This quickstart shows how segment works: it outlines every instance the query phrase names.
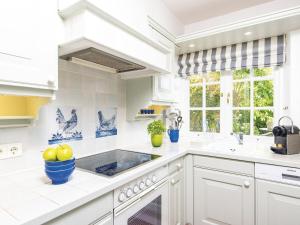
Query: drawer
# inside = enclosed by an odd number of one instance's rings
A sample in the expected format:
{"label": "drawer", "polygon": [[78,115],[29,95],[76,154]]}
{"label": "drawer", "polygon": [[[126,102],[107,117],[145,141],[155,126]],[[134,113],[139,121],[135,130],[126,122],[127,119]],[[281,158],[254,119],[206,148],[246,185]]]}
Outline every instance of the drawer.
{"label": "drawer", "polygon": [[109,194],[91,201],[73,210],[66,213],[61,216],[50,221],[44,224],[45,225],[75,225],[73,224],[87,225],[94,224],[96,220],[97,221],[100,221],[100,219],[108,217],[112,212],[113,210],[113,195],[114,194],[110,193]]}
{"label": "drawer", "polygon": [[193,163],[194,167],[198,167],[211,169],[221,171],[238,174],[252,176],[254,176],[254,163],[242,161],[234,160],[219,158],[203,156],[193,156]]}
{"label": "drawer", "polygon": [[183,168],[184,164],[183,157],[179,158],[175,160],[170,163],[169,164],[169,174],[171,174],[177,171],[178,171]]}

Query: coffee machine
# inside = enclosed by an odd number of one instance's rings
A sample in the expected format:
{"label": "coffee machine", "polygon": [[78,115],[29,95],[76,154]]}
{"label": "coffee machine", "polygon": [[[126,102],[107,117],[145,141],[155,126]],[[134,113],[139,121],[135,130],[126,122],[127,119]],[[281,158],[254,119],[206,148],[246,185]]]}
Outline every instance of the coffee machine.
{"label": "coffee machine", "polygon": [[[278,122],[278,126],[275,126],[272,131],[274,138],[275,146],[271,146],[271,150],[276,153],[285,155],[294,154],[300,153],[300,140],[299,129],[296,125],[295,127],[291,118],[287,116],[284,116],[280,118]],[[281,125],[281,120],[285,118],[289,119],[291,123],[291,125]]]}

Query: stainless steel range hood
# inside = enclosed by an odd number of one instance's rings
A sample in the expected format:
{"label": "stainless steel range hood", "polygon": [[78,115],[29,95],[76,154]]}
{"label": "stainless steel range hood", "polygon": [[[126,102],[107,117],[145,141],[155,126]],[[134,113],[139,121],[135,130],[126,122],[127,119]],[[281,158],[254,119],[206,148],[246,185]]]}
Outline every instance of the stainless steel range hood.
{"label": "stainless steel range hood", "polygon": [[85,49],[65,55],[61,56],[60,58],[79,64],[96,68],[101,69],[108,72],[115,73],[120,73],[134,71],[142,70],[146,68],[146,67],[137,64],[122,58],[112,55],[108,53],[92,47],[90,48]]}

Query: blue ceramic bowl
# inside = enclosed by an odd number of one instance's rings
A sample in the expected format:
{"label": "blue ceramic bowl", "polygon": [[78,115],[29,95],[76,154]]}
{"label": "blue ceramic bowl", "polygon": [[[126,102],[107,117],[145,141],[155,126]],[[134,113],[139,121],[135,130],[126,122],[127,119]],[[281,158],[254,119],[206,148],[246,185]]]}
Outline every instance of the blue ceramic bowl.
{"label": "blue ceramic bowl", "polygon": [[71,162],[71,163],[64,165],[57,165],[59,166],[53,165],[47,165],[46,163],[45,168],[46,170],[53,171],[64,170],[69,169],[75,166],[75,162]]}
{"label": "blue ceramic bowl", "polygon": [[72,158],[72,159],[64,161],[45,161],[45,165],[48,166],[60,166],[70,164],[70,163],[75,162],[75,158]]}
{"label": "blue ceramic bowl", "polygon": [[56,171],[45,170],[45,171],[47,175],[51,180],[54,185],[62,184],[67,182],[70,176],[73,172],[75,168],[76,167],[72,167],[72,168],[64,170],[60,170]]}

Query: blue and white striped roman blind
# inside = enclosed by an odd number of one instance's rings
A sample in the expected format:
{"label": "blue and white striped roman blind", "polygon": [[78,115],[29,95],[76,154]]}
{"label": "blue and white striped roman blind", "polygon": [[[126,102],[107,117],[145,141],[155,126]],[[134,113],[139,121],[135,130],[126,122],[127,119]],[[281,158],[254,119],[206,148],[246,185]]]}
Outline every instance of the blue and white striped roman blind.
{"label": "blue and white striped roman blind", "polygon": [[285,35],[281,35],[279,36],[273,37],[230,45],[206,50],[198,51],[191,53],[182,54],[178,56],[178,62],[179,68],[178,72],[179,76],[184,77],[195,74],[199,74],[214,71],[218,71],[233,70],[245,68],[259,68],[284,65],[285,59]]}

